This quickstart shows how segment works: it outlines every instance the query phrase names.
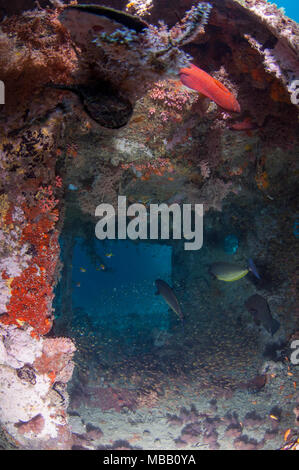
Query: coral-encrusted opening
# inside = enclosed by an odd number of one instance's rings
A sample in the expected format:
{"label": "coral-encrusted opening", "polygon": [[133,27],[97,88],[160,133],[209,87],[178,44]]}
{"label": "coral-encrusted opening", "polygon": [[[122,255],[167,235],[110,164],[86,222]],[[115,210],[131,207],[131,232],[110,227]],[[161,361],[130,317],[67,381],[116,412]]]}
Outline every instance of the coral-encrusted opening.
{"label": "coral-encrusted opening", "polygon": [[86,338],[93,337],[95,342],[93,356],[98,356],[100,350],[101,362],[113,363],[122,357],[144,355],[157,346],[164,336],[167,337],[170,326],[176,323],[175,313],[169,311],[167,303],[155,294],[155,280],[161,278],[172,285],[172,246],[165,244],[148,241],[114,240],[98,240],[94,232],[95,226],[94,221],[85,221],[80,224],[68,224],[66,215],[65,229],[61,235],[61,258],[63,265],[60,280],[56,288],[54,331],[72,337],[80,344],[83,335]]}

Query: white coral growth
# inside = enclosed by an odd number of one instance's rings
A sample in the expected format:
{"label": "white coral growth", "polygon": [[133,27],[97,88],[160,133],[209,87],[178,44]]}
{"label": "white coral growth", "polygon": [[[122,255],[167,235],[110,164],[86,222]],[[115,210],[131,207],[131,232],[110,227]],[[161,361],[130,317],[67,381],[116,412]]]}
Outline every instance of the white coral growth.
{"label": "white coral growth", "polygon": [[208,179],[210,177],[211,171],[209,165],[207,161],[202,161],[199,163],[199,167],[200,169],[201,175],[204,179]]}
{"label": "white coral growth", "polygon": [[133,13],[140,17],[143,17],[150,14],[150,11],[153,7],[153,1],[151,0],[131,0],[126,6],[126,11]]}

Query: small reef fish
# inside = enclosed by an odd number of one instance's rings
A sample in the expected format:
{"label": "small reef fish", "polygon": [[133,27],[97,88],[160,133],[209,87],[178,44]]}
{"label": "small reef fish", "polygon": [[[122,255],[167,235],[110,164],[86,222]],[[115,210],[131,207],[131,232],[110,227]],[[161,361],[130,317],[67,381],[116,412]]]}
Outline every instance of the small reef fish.
{"label": "small reef fish", "polygon": [[112,258],[110,257],[114,256],[113,253],[108,253],[104,255],[108,258]]}
{"label": "small reef fish", "polygon": [[105,270],[106,269],[105,265],[101,264],[98,269],[97,267],[96,270]]}
{"label": "small reef fish", "polygon": [[242,131],[246,131],[258,129],[259,127],[258,125],[254,123],[250,117],[246,117],[241,121],[237,121],[229,125],[229,127],[231,130]]}
{"label": "small reef fish", "polygon": [[232,282],[240,279],[247,275],[250,270],[259,280],[260,277],[254,264],[250,258],[248,268],[242,268],[238,265],[233,263],[221,262],[213,263],[210,269],[213,275],[218,279],[227,282]]}
{"label": "small reef fish", "polygon": [[80,269],[81,272],[85,273],[86,271],[86,269],[82,267]]}
{"label": "small reef fish", "polygon": [[274,420],[277,421],[279,420],[279,418],[272,414],[269,416],[269,417]]}
{"label": "small reef fish", "polygon": [[255,123],[254,123],[250,117],[245,117],[244,120],[236,122],[229,124],[229,129],[233,131],[245,132],[248,136],[252,136],[252,131],[262,128],[259,126]]}
{"label": "small reef fish", "polygon": [[280,323],[272,317],[270,309],[267,301],[263,297],[258,294],[255,294],[249,297],[245,303],[247,309],[253,316],[254,321],[257,325],[261,325],[273,336],[280,327]]}
{"label": "small reef fish", "polygon": [[197,91],[212,100],[219,106],[225,110],[228,111],[240,113],[241,111],[240,105],[234,95],[220,82],[201,69],[190,63],[190,67],[180,69],[180,81],[186,86]]}
{"label": "small reef fish", "polygon": [[230,282],[238,280],[246,276],[249,271],[248,269],[241,268],[240,266],[232,263],[220,262],[216,262],[218,263],[213,263],[211,266],[211,271],[218,280],[227,281],[225,282]]}
{"label": "small reef fish", "polygon": [[169,306],[177,315],[183,324],[184,319],[182,311],[180,305],[172,288],[164,281],[158,278],[155,282],[157,289],[156,295],[161,295]]}
{"label": "small reef fish", "polygon": [[291,429],[287,429],[289,430],[285,431],[284,436],[284,441],[286,442],[288,439],[291,433]]}
{"label": "small reef fish", "polygon": [[279,450],[299,450],[299,438],[295,438],[290,441],[290,440],[283,445]]}

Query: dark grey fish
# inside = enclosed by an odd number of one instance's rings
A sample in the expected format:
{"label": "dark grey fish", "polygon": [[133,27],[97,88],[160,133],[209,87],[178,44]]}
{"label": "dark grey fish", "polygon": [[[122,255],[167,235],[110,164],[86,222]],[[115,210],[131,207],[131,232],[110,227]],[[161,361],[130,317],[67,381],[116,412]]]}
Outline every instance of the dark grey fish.
{"label": "dark grey fish", "polygon": [[155,281],[155,282],[157,289],[156,295],[161,295],[169,306],[177,315],[183,323],[184,319],[180,305],[173,290],[165,281],[159,279]]}
{"label": "dark grey fish", "polygon": [[261,325],[273,336],[280,327],[280,323],[272,317],[270,309],[267,301],[263,297],[258,294],[255,294],[248,298],[245,305],[249,312],[253,315],[254,321],[257,325]]}
{"label": "dark grey fish", "polygon": [[127,124],[133,112],[133,107],[130,101],[124,97],[107,82],[102,80],[96,80],[98,81],[85,84],[72,85],[56,84],[48,84],[47,87],[63,90],[70,91],[76,94],[80,99],[86,113],[95,121],[104,127],[114,129],[120,128]]}

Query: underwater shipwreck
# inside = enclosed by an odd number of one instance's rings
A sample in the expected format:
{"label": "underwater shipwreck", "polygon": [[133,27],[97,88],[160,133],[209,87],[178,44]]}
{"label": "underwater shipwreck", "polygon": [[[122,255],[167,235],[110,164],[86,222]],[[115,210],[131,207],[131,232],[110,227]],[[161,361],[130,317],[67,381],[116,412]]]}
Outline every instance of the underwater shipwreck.
{"label": "underwater shipwreck", "polygon": [[[266,0],[171,0],[134,0],[129,3],[118,0],[86,4],[56,0],[28,2],[12,2],[0,11],[0,443],[0,449],[53,450],[202,449],[217,450],[296,449],[299,445],[299,421],[298,368],[299,358],[298,257],[299,230],[298,185],[299,25]],[[189,230],[194,236],[194,208],[202,207],[202,244],[192,248],[191,238],[158,235],[150,238],[150,221],[143,212],[163,204],[179,212],[190,207]],[[99,216],[113,208],[120,217],[120,201],[125,201],[127,212],[115,222],[114,237],[99,236]],[[144,216],[134,221],[134,210]],[[174,215],[168,219],[174,232]],[[124,222],[129,233],[120,229]]]}

